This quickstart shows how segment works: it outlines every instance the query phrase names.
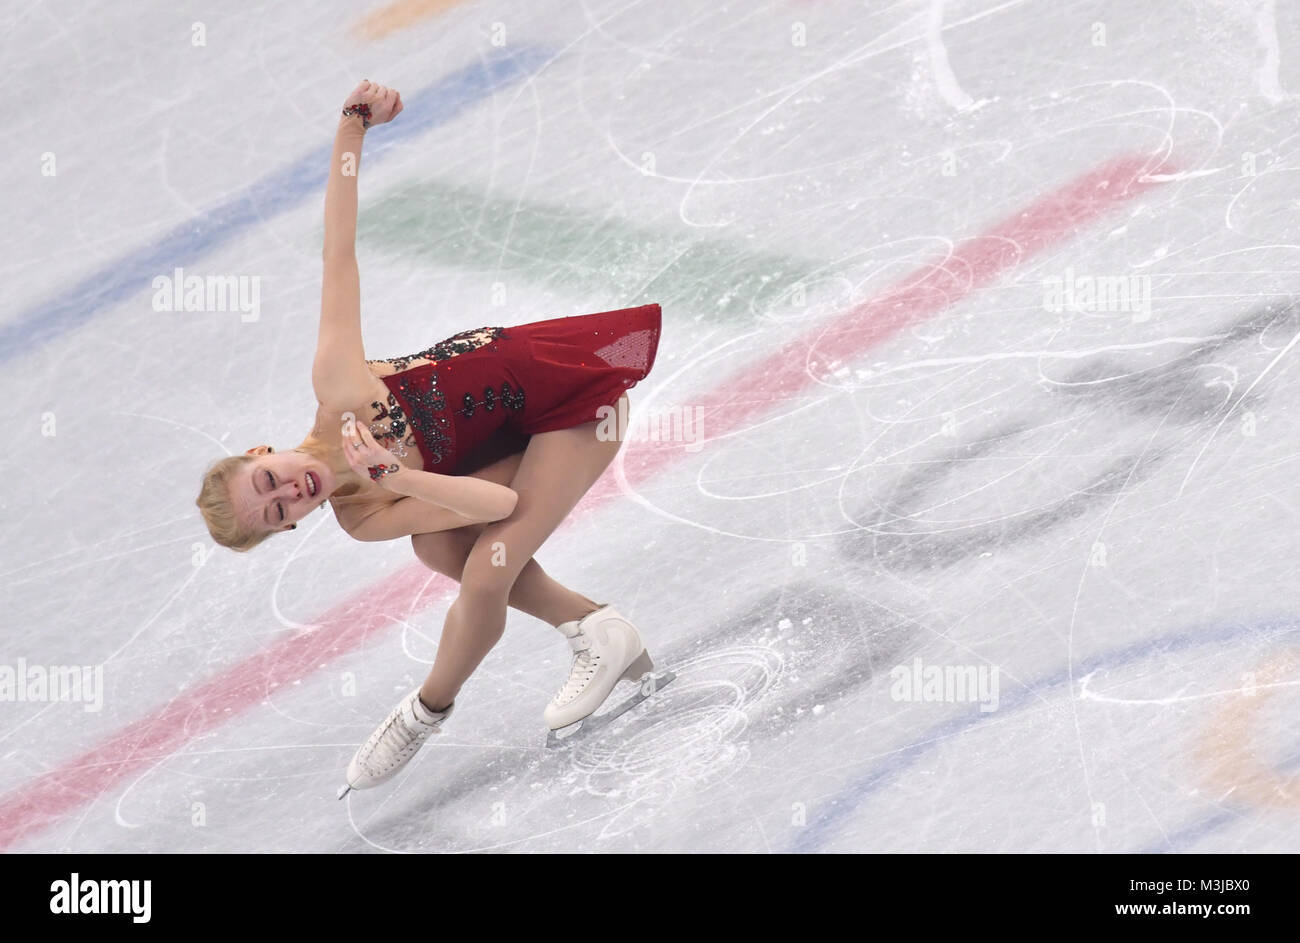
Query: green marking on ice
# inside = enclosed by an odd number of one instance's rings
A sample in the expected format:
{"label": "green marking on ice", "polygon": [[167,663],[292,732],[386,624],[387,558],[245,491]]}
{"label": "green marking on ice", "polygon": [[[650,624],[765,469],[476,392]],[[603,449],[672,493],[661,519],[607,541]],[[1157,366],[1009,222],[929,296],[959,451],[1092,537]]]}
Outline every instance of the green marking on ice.
{"label": "green marking on ice", "polygon": [[617,300],[618,307],[658,301],[666,310],[701,315],[742,316],[763,311],[775,302],[790,304],[791,287],[802,282],[807,287],[830,274],[827,266],[803,259],[756,251],[742,243],[702,238],[698,231],[675,232],[641,226],[590,211],[491,196],[438,181],[428,181],[392,190],[362,212],[359,221],[359,244],[482,273],[488,282],[520,277],[545,288],[569,294],[602,296]]}

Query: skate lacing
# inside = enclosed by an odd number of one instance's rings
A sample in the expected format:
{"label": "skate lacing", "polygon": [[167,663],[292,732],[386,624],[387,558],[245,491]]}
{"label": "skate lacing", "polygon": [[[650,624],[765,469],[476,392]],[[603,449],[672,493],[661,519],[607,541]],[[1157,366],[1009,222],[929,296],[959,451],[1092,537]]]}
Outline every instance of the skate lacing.
{"label": "skate lacing", "polygon": [[399,708],[388,719],[385,724],[372,739],[367,766],[378,767],[378,772],[382,772],[414,747],[418,747],[438,727],[421,724],[415,730],[406,724],[403,709]]}
{"label": "skate lacing", "polygon": [[577,696],[583,690],[594,675],[598,666],[599,656],[593,654],[589,647],[576,653],[571,668],[570,676],[556,695],[556,700],[562,702]]}

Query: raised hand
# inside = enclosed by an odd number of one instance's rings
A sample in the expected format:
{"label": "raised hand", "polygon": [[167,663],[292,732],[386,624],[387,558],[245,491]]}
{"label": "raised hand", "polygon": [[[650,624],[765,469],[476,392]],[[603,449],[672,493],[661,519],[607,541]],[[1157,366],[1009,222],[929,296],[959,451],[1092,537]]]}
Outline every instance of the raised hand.
{"label": "raised hand", "polygon": [[367,105],[369,109],[368,125],[372,126],[389,122],[399,114],[403,108],[399,92],[395,90],[364,79],[345,100],[344,110],[356,105]]}
{"label": "raised hand", "polygon": [[343,414],[342,447],[349,464],[358,475],[375,481],[382,487],[386,487],[390,476],[403,469],[391,452],[381,446],[365,426],[356,421],[354,414],[348,412]]}

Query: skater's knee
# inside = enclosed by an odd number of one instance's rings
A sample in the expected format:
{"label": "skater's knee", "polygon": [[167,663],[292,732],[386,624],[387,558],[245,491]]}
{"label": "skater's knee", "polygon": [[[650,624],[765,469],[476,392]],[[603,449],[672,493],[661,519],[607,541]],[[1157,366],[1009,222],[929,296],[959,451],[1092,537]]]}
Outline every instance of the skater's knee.
{"label": "skater's knee", "polygon": [[[509,606],[508,596],[504,595],[495,587],[482,585],[471,580],[463,580],[460,584],[458,593],[453,607],[463,620],[468,620],[466,624],[473,626],[476,635],[482,637],[498,624],[496,619],[505,614]],[[504,631],[504,619],[500,619],[499,630]]]}
{"label": "skater's knee", "polygon": [[461,592],[477,598],[508,603],[514,579],[498,571],[472,571],[467,565],[461,580]]}
{"label": "skater's knee", "polygon": [[504,548],[498,547],[494,552],[491,548],[475,547],[465,562],[461,578],[462,590],[479,596],[503,600],[507,600],[521,568],[509,560]]}
{"label": "skater's knee", "polygon": [[431,569],[460,581],[468,556],[477,536],[472,527],[412,535],[412,545],[417,558]]}

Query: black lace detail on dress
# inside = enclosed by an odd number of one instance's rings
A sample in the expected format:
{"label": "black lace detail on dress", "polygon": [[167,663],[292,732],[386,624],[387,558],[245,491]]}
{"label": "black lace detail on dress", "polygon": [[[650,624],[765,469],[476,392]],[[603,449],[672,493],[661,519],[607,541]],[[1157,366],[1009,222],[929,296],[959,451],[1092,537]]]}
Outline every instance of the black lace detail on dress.
{"label": "black lace detail on dress", "polygon": [[481,406],[488,412],[494,411],[499,401],[504,407],[516,412],[523,411],[526,396],[522,387],[517,390],[513,389],[508,381],[503,381],[500,385],[500,393],[495,392],[490,384],[485,387],[482,402],[476,402],[471,393],[465,393],[463,399],[463,406],[459,411],[465,418],[472,418],[477,407]]}
{"label": "black lace detail on dress", "polygon": [[[386,405],[374,400],[370,405],[376,412],[369,426],[370,431],[381,445],[399,457],[406,457],[406,447],[416,447],[413,435],[408,435],[408,422],[402,407],[397,401],[391,390],[388,395]],[[379,424],[386,419],[390,420],[390,430],[384,430]]]}
{"label": "black lace detail on dress", "polygon": [[428,370],[398,377],[397,385],[412,410],[406,418],[422,438],[428,451],[428,459],[433,464],[441,463],[453,440],[448,432],[452,425],[450,417],[442,415],[447,409],[446,399],[442,391],[438,389],[436,371]]}
{"label": "black lace detail on dress", "polygon": [[[382,361],[393,365],[395,373],[385,381],[394,381],[407,407],[405,411],[390,392],[387,409],[377,402],[372,404],[380,413],[377,419],[389,418],[393,420],[392,438],[397,442],[408,427],[414,434],[413,445],[419,443],[429,464],[438,464],[453,451],[453,424],[445,393],[439,387],[436,363],[492,344],[498,340],[510,338],[508,332],[502,327],[484,327],[460,332],[416,354]],[[524,409],[524,390],[503,381],[498,392],[491,384],[485,387],[482,401],[476,401],[471,393],[464,394],[462,405],[455,413],[471,419],[480,407],[490,413],[501,407],[517,412]],[[425,360],[430,362],[408,370],[416,360]]]}
{"label": "black lace detail on dress", "polygon": [[397,372],[405,371],[412,361],[422,359],[437,362],[468,352],[509,336],[503,327],[484,327],[460,332],[420,352],[406,356],[377,361],[392,364]]}

